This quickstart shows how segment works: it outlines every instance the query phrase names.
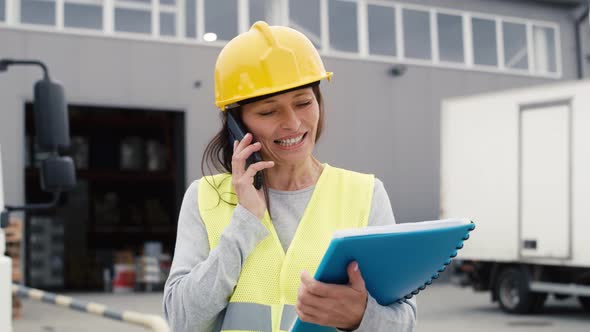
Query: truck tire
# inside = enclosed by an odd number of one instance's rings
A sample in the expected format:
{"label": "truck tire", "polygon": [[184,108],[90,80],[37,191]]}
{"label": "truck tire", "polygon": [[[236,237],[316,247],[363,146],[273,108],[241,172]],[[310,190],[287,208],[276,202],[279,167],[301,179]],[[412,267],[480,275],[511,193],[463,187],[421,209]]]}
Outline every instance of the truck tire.
{"label": "truck tire", "polygon": [[494,289],[495,294],[502,310],[508,313],[524,314],[528,313],[541,311],[547,294],[535,294],[530,291],[527,278],[521,270],[517,268],[506,268],[498,276]]}
{"label": "truck tire", "polygon": [[578,299],[584,310],[584,311],[589,312],[590,312],[590,297],[583,296],[579,296]]}

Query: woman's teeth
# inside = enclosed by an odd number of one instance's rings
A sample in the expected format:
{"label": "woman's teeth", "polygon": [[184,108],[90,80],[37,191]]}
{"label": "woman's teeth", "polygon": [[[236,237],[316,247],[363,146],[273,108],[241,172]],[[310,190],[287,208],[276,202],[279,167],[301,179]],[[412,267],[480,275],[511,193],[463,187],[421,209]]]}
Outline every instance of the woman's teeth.
{"label": "woman's teeth", "polygon": [[304,135],[303,133],[302,135],[292,138],[284,140],[276,140],[277,143],[282,146],[289,146],[294,145],[300,142],[302,139]]}

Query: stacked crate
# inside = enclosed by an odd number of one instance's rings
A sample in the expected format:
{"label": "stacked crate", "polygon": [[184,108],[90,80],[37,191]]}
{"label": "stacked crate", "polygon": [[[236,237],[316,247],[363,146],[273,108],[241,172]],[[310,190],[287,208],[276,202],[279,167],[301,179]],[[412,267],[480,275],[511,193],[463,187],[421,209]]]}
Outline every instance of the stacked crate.
{"label": "stacked crate", "polygon": [[162,254],[158,256],[139,256],[136,263],[137,279],[137,284],[136,286],[137,290],[150,292],[153,291],[162,291],[170,269],[170,255]]}
{"label": "stacked crate", "polygon": [[[4,229],[6,236],[6,255],[12,259],[12,281],[15,283],[21,283],[22,279],[21,264],[21,253],[22,231],[22,221],[18,219],[12,218],[8,226]],[[22,304],[19,298],[13,295],[12,298],[12,318],[17,319],[21,317],[22,313]]]}
{"label": "stacked crate", "polygon": [[137,289],[150,292],[155,290],[158,291],[162,291],[170,269],[170,255],[164,254],[162,251],[162,243],[152,241],[144,243],[143,255],[136,258],[137,284]]}
{"label": "stacked crate", "polygon": [[30,244],[29,249],[31,259],[29,268],[30,278],[29,282],[32,287],[39,288],[59,288],[63,287],[64,279],[64,264],[63,260],[64,254],[64,227],[63,220],[57,217],[43,216],[39,216],[35,215],[30,217],[29,227],[28,231]]}

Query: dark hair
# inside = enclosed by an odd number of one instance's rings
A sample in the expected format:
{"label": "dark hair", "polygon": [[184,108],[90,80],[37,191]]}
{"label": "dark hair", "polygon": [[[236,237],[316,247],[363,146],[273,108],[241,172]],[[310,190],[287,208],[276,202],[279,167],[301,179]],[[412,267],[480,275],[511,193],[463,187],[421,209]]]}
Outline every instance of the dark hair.
{"label": "dark hair", "polygon": [[[203,175],[212,175],[214,170],[219,173],[232,173],[232,167],[231,163],[233,151],[233,142],[230,142],[228,133],[227,120],[228,116],[227,112],[231,112],[237,119],[242,119],[242,106],[237,107],[220,113],[220,117],[222,125],[219,131],[207,145],[204,151],[201,163],[201,170]],[[321,135],[323,129],[324,115],[324,106],[319,84],[313,84],[311,87],[319,106],[319,117],[315,140],[317,142]],[[270,212],[270,207],[268,199],[268,188],[264,185],[263,189],[265,193],[267,208]],[[210,182],[205,178],[212,187],[218,189],[219,185]],[[232,204],[223,199],[218,191],[220,201]],[[267,182],[265,171],[263,171],[264,184]],[[299,89],[307,87],[308,85],[298,88]],[[259,100],[264,98],[255,98]]]}

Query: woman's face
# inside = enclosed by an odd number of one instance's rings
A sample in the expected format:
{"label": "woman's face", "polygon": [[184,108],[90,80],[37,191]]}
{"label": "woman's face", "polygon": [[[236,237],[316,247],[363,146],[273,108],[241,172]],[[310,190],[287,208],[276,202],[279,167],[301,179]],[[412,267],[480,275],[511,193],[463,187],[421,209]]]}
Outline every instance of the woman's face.
{"label": "woman's face", "polygon": [[242,121],[258,142],[262,144],[261,154],[264,160],[271,160],[281,164],[296,164],[304,161],[311,156],[315,145],[317,128],[319,119],[319,106],[314,94],[312,88],[304,88],[274,96],[252,103],[243,106]]}

